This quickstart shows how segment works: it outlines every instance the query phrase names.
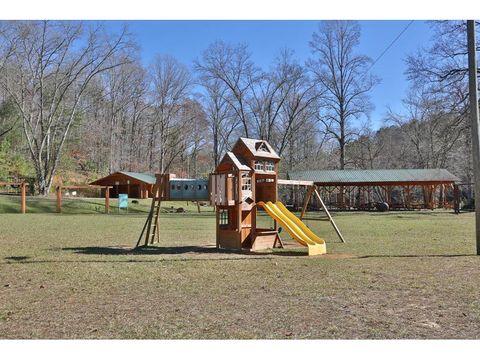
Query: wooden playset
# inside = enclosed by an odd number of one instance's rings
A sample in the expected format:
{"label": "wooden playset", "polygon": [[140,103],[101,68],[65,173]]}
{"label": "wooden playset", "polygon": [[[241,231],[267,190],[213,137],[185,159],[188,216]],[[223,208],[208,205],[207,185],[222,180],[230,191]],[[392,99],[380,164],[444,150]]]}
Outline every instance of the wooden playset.
{"label": "wooden playset", "polygon": [[[153,192],[151,209],[136,245],[137,248],[143,242],[144,247],[159,241],[160,236],[159,229],[160,206],[162,201],[209,201],[216,209],[216,247],[226,249],[248,249],[252,251],[283,247],[279,234],[279,225],[284,229],[299,243],[308,247],[309,255],[326,254],[325,241],[317,236],[298,218],[287,209],[278,199],[278,185],[296,185],[296,180],[278,180],[280,158],[267,141],[239,137],[231,151],[227,152],[208,180],[178,179],[172,174],[157,174]],[[273,228],[264,228],[257,226],[257,214],[262,208],[273,220]],[[302,213],[303,217],[308,204],[308,199],[314,194],[321,199],[313,184],[308,183],[308,195]],[[322,207],[343,242],[342,236],[325,206]]]}

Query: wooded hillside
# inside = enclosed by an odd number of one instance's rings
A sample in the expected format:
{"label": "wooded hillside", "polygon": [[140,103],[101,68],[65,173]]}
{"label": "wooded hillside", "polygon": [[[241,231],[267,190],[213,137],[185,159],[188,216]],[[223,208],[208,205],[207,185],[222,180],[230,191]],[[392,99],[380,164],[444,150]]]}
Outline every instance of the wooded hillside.
{"label": "wooded hillside", "polygon": [[261,138],[270,142],[282,158],[281,171],[310,169],[377,168],[446,168],[466,182],[471,182],[472,174],[468,92],[466,23],[453,21],[431,22],[436,33],[431,46],[406,57],[411,87],[404,100],[404,109],[399,114],[387,109],[380,129],[372,127],[370,115],[374,105],[370,96],[371,91],[379,82],[372,59],[357,51],[361,30],[358,23],[350,21],[320,22],[317,30],[308,41],[312,51],[310,59],[302,64],[291,49],[280,49],[268,69],[259,67],[254,61],[247,45],[214,42],[200,54],[192,54],[192,64],[183,64],[160,49],[153,62],[147,66],[142,65],[139,48],[127,27],[115,34],[99,22],[19,21],[1,21],[0,26],[0,181],[28,178],[34,179],[37,192],[47,194],[56,176],[60,176],[65,182],[84,182],[115,171],[172,172],[183,177],[206,177],[239,136]]}

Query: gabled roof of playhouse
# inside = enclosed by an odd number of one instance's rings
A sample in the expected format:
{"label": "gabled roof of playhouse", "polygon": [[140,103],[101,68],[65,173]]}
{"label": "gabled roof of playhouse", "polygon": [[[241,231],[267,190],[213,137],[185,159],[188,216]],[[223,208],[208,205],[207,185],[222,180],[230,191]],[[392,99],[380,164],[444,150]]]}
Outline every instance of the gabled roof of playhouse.
{"label": "gabled roof of playhouse", "polygon": [[254,157],[269,158],[273,159],[280,160],[279,156],[268,142],[264,140],[255,139],[240,137],[239,139],[233,148],[239,143],[243,144]]}
{"label": "gabled roof of playhouse", "polygon": [[227,152],[221,162],[222,162],[226,159],[229,159],[235,166],[238,170],[246,170],[248,171],[252,169],[247,165],[246,161],[243,157],[236,155],[232,152]]}

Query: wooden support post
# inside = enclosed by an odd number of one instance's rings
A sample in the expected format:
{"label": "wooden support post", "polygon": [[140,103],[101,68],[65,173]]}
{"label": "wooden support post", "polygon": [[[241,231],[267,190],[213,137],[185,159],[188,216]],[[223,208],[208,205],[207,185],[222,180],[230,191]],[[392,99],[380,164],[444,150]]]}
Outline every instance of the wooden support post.
{"label": "wooden support post", "polygon": [[424,208],[428,208],[428,202],[427,189],[425,185],[422,186],[423,198],[423,206]]}
{"label": "wooden support post", "polygon": [[435,185],[431,185],[429,191],[430,189],[429,195],[430,193],[430,209],[433,210],[434,210],[435,206],[435,199],[436,187]]}
{"label": "wooden support post", "polygon": [[328,217],[330,222],[334,228],[337,234],[342,242],[345,243],[345,241],[341,233],[330,214],[321,197],[317,190],[315,185],[313,185],[313,189],[321,205]]}
{"label": "wooden support post", "polygon": [[386,199],[390,209],[392,209],[393,205],[392,200],[392,186],[390,185],[386,187]]}
{"label": "wooden support post", "polygon": [[440,187],[439,203],[439,207],[441,208],[445,208],[445,184],[441,184]]}
{"label": "wooden support post", "polygon": [[21,187],[21,213],[24,214],[25,214],[27,209],[26,206],[26,190],[27,184],[24,182],[22,182]]}
{"label": "wooden support post", "polygon": [[273,248],[275,248],[278,241],[279,246],[277,247],[282,248],[284,248],[283,242],[282,241],[278,233],[277,233],[275,237],[275,242],[274,240]]}
{"label": "wooden support post", "polygon": [[411,188],[410,186],[406,186],[405,191],[406,189],[406,208],[409,209],[411,208]]}
{"label": "wooden support post", "polygon": [[56,209],[57,213],[61,213],[62,211],[62,199],[61,186],[57,186],[56,191]]}
{"label": "wooden support post", "polygon": [[339,200],[340,206],[340,208],[343,209],[345,208],[345,191],[344,186],[340,186],[339,188],[340,202]]}
{"label": "wooden support post", "polygon": [[111,187],[107,186],[105,188],[105,213],[108,214],[109,214],[110,203],[109,202],[110,198],[110,194],[109,193],[110,188]]}
{"label": "wooden support post", "polygon": [[460,193],[459,188],[457,184],[455,184],[453,185],[454,197],[454,212],[455,214],[459,214],[460,212]]}
{"label": "wooden support post", "polygon": [[308,187],[308,190],[301,213],[300,218],[300,220],[302,220],[307,210],[308,204],[312,195],[314,190],[315,190],[315,185],[313,185]]}
{"label": "wooden support post", "polygon": [[198,213],[202,213],[201,212],[199,201],[196,202],[197,205]]}

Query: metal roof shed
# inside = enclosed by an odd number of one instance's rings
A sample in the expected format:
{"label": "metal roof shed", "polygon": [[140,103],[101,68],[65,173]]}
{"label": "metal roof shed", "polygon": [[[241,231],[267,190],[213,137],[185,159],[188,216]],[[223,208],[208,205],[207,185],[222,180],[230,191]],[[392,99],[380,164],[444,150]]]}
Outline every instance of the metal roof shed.
{"label": "metal roof shed", "polygon": [[140,199],[151,197],[153,186],[156,180],[153,175],[143,173],[119,171],[90,183],[90,185],[111,186],[110,193],[110,197],[118,197],[118,193],[125,193],[131,198],[142,198]]}

